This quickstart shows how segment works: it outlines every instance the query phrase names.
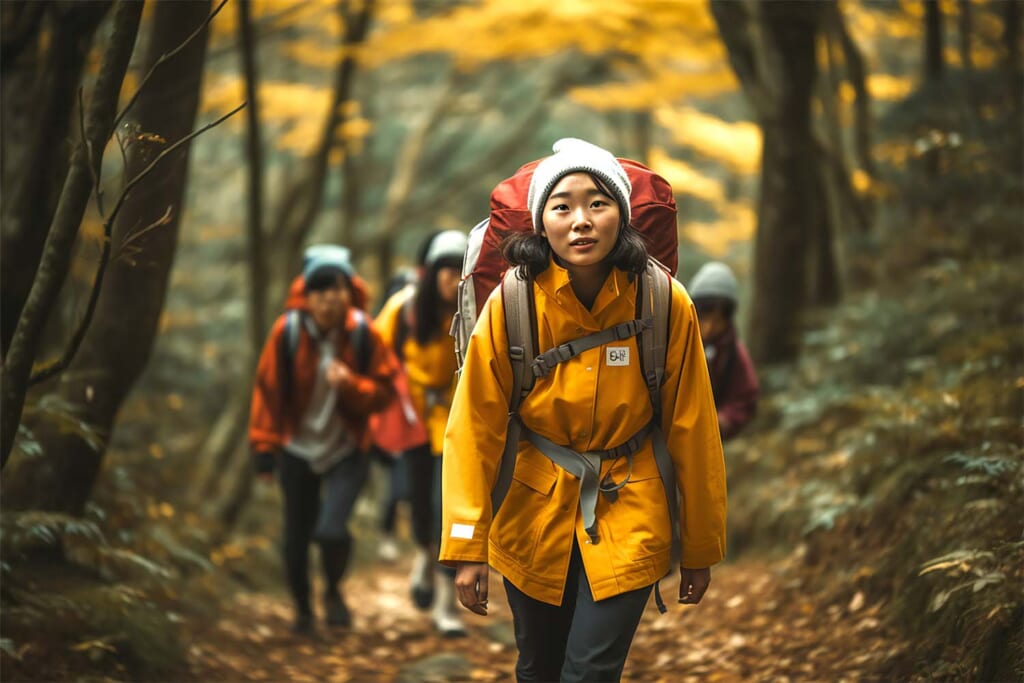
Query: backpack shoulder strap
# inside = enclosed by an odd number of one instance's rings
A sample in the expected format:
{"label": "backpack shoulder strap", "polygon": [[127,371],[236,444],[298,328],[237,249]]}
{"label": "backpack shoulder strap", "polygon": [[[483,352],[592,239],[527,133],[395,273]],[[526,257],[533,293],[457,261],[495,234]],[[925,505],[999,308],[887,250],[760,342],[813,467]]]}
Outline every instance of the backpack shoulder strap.
{"label": "backpack shoulder strap", "polygon": [[404,346],[413,330],[415,323],[415,302],[417,291],[413,285],[406,285],[411,291],[403,303],[399,311],[393,344],[394,344],[394,351],[399,360],[404,362]]}
{"label": "backpack shoulder strap", "polygon": [[302,311],[295,309],[290,309],[286,312],[285,327],[279,345],[279,378],[282,394],[286,401],[290,400],[293,382],[293,372],[294,360],[298,346],[302,321]]}
{"label": "backpack shoulder strap", "polygon": [[[652,443],[655,460],[666,495],[672,539],[672,564],[677,563],[681,557],[681,541],[679,533],[679,505],[674,466],[661,425],[661,404],[660,389],[664,381],[671,309],[671,282],[669,272],[653,258],[649,258],[646,269],[642,275],[638,287],[637,315],[644,319],[653,318],[654,325],[642,329],[640,337],[641,366],[654,413],[654,428],[652,432]],[[660,593],[660,580],[655,586],[655,599],[658,610],[664,614],[667,610]]]}
{"label": "backpack shoulder strap", "polygon": [[660,389],[664,380],[671,305],[671,284],[668,273],[655,259],[649,257],[646,269],[639,278],[637,309],[638,317],[643,320],[653,319],[653,326],[643,329],[640,334],[641,365],[655,415],[660,419]]}
{"label": "backpack shoulder strap", "polygon": [[357,365],[356,371],[360,374],[366,374],[369,368],[373,352],[372,338],[369,331],[369,327],[367,316],[360,310],[354,310],[357,321],[357,326],[352,330],[350,341],[352,345]]}
{"label": "backpack shoulder strap", "polygon": [[506,438],[494,486],[491,493],[491,515],[496,515],[510,487],[513,476],[522,428],[517,412],[522,401],[534,386],[535,378],[529,362],[537,353],[537,341],[532,280],[521,266],[506,272],[501,283],[501,294],[513,376],[513,386],[509,401],[509,416],[506,431]]}
{"label": "backpack shoulder strap", "polygon": [[513,373],[513,388],[510,398],[509,413],[515,413],[524,398],[533,389],[535,377],[530,364],[537,354],[534,303],[532,281],[521,266],[506,272],[502,282],[502,299],[510,357]]}

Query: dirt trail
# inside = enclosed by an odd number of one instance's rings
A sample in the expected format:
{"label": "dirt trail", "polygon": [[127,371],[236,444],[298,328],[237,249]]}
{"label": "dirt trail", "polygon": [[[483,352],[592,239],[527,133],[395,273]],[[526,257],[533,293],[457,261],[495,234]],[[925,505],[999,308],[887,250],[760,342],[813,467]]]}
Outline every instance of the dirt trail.
{"label": "dirt trail", "polygon": [[[242,592],[230,601],[218,622],[194,626],[190,655],[191,670],[199,681],[485,681],[512,680],[515,655],[510,615],[499,580],[492,579],[489,617],[484,618],[466,613],[468,637],[448,640],[434,634],[427,615],[414,609],[407,594],[407,561],[392,565],[379,565],[358,569],[347,581],[346,595],[354,616],[354,628],[342,632],[321,627],[314,637],[299,637],[289,634],[290,608],[284,597]],[[678,577],[662,581],[663,594],[670,603],[668,615],[659,615],[651,599],[627,662],[623,680],[636,681],[850,681],[874,678],[887,660],[900,652],[901,643],[886,634],[877,616],[878,606],[866,605],[859,593],[848,605],[828,605],[805,593],[793,560],[763,561],[751,558],[715,569],[711,588],[701,605],[685,608],[674,603]]]}

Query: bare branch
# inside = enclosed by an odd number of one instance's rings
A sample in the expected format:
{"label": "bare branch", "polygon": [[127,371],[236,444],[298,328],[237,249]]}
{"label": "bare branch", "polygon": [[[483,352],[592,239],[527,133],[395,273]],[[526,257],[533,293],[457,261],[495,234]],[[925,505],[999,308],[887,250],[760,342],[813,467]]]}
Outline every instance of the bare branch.
{"label": "bare branch", "polygon": [[[34,372],[29,379],[29,387],[38,384],[60,373],[69,366],[82,342],[89,327],[98,302],[104,276],[110,260],[111,244],[110,227],[106,227],[103,250],[94,280],[85,312],[62,356],[57,360],[47,364]],[[158,227],[169,223],[173,207],[169,206],[163,215],[153,223],[145,228],[134,233],[120,245],[119,251],[130,241]]]}
{"label": "bare branch", "polygon": [[94,154],[94,150],[91,142],[86,135],[84,111],[85,108],[82,89],[81,86],[78,90],[80,128],[82,139],[85,145],[89,169],[93,182],[94,187],[95,199],[98,211],[101,217],[103,216],[103,196],[98,173],[98,166]]}
{"label": "bare branch", "polygon": [[[105,272],[110,261],[112,232],[114,221],[130,191],[154,169],[158,163],[172,152],[204,132],[218,125],[238,112],[247,105],[243,103],[220,118],[182,138],[162,152],[126,185],[109,217],[104,221],[104,236],[103,249],[86,310],[68,346],[60,358],[31,374],[28,380],[29,387],[57,375],[70,364],[78,350],[92,319],[100,293]],[[170,220],[172,208],[168,207],[163,216],[145,228],[130,234],[119,246],[119,256],[121,251],[143,235],[162,225],[166,225]]]}
{"label": "bare branch", "polygon": [[111,225],[131,190],[165,158],[172,152],[199,135],[227,120],[246,106],[248,102],[243,102],[234,109],[216,120],[182,138],[163,151],[138,174],[128,182],[120,195],[114,208],[106,222]]}
{"label": "bare branch", "polygon": [[213,9],[207,17],[196,29],[193,33],[174,49],[162,55],[152,66],[127,104],[114,120],[114,131],[118,127],[125,116],[135,103],[148,82],[158,68],[178,54],[193,40],[202,33],[207,26],[226,4],[228,0],[223,0]]}

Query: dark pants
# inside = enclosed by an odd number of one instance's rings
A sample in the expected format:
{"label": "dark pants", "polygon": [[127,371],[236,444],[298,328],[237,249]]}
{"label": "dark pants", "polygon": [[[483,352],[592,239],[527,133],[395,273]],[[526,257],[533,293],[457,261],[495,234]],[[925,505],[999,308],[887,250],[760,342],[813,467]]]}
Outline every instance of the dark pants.
{"label": "dark pants", "polygon": [[505,578],[504,582],[509,604],[513,614],[516,643],[519,653],[516,666],[517,681],[605,682],[619,680],[634,635],[653,587],[641,588],[596,602],[593,599],[578,547],[574,542],[562,605],[556,606],[538,601],[524,594]]}
{"label": "dark pants", "polygon": [[383,466],[388,471],[388,492],[383,498],[381,514],[381,530],[386,534],[390,535],[394,533],[396,528],[398,506],[401,501],[409,499],[409,490],[407,457],[404,453],[395,458],[388,453],[375,448],[373,452],[374,460]]}
{"label": "dark pants", "polygon": [[314,539],[320,546],[320,554],[327,594],[336,594],[351,553],[352,539],[347,527],[356,499],[366,479],[368,471],[368,458],[362,454],[351,455],[323,474],[314,473],[305,459],[284,452],[280,459],[279,477],[284,501],[284,528],[283,555],[287,579],[297,610],[303,613],[310,613],[309,546]]}
{"label": "dark pants", "polygon": [[[435,553],[439,547],[441,535],[441,476],[442,458],[432,454],[429,444],[405,452],[403,456],[406,460],[409,474],[409,484],[413,531],[416,542],[422,548]],[[439,564],[444,573],[454,576],[454,570]]]}

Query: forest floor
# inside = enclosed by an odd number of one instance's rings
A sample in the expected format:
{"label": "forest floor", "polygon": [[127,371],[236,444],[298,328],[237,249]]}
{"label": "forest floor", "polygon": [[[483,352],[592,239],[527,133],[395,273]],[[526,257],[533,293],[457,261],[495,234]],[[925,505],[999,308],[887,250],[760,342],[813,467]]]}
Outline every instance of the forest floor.
{"label": "forest floor", "polygon": [[[403,682],[512,680],[516,655],[510,614],[499,578],[491,576],[490,614],[484,618],[465,612],[468,635],[463,638],[442,638],[433,630],[428,614],[416,611],[408,595],[408,562],[361,567],[345,583],[354,622],[352,629],[330,629],[321,625],[312,637],[290,634],[291,607],[286,597],[248,591],[234,595],[216,620],[191,627],[190,670],[197,681],[396,681]],[[805,590],[800,570],[801,560],[796,553],[791,557],[746,559],[715,569],[711,586],[701,605],[685,607],[674,603],[679,577],[668,577],[661,585],[670,612],[660,615],[651,599],[635,639],[623,675],[623,681],[851,681],[868,679],[906,646],[884,628],[877,606],[867,605],[860,593],[848,604],[824,604],[816,594]]]}

